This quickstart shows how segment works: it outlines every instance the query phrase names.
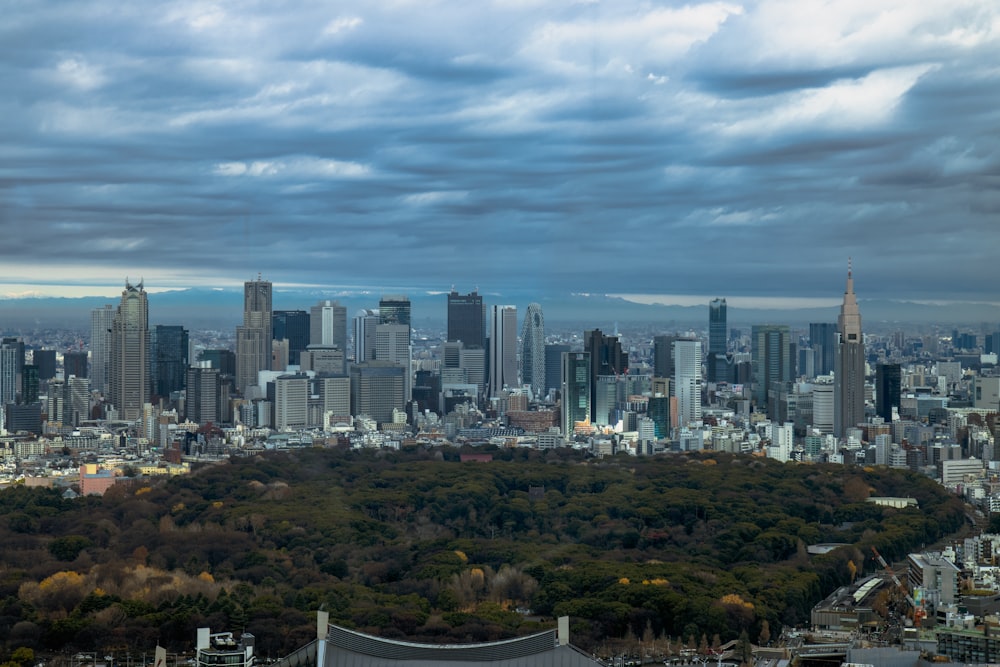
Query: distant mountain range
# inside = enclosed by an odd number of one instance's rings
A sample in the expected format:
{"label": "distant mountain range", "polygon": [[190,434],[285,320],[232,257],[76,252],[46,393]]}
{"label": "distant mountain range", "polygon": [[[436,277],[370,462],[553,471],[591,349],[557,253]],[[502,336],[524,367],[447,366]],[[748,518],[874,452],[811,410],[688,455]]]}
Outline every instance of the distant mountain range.
{"label": "distant mountain range", "polygon": [[[525,293],[483,294],[486,304],[514,304],[522,311],[532,301],[541,303],[547,323],[612,329],[615,324],[647,324],[668,330],[687,328],[702,329],[707,327],[708,305],[690,306],[644,305],[613,296],[595,294],[544,295]],[[188,289],[149,294],[151,324],[179,324],[198,329],[229,329],[240,323],[242,316],[242,289]],[[887,330],[904,325],[942,324],[948,326],[972,325],[978,327],[983,321],[1000,329],[1000,307],[990,304],[959,302],[929,305],[910,301],[859,300],[866,331]],[[50,297],[30,297],[14,299],[0,299],[0,332],[26,328],[61,328],[86,330],[89,326],[90,310],[117,303],[117,299],[101,297],[62,298]],[[798,327],[811,322],[836,322],[838,308],[761,309],[737,308],[730,305],[728,309],[729,326],[739,327],[759,323],[783,323]],[[310,289],[275,289],[274,308],[281,310],[307,309],[321,299],[336,299],[346,306],[350,318],[360,309],[377,307],[381,293],[377,291],[348,293]],[[410,293],[415,327],[444,325],[446,318],[446,297],[444,293]]]}

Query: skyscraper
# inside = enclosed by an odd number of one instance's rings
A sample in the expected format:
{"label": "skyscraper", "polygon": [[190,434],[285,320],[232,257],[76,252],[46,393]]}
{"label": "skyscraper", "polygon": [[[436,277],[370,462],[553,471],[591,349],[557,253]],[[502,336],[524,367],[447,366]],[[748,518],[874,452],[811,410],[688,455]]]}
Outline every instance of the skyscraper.
{"label": "skyscraper", "polygon": [[412,393],[412,376],[411,369],[412,349],[409,325],[400,323],[381,323],[375,326],[375,359],[379,361],[393,362],[405,368],[403,397],[405,401],[409,401]]}
{"label": "skyscraper", "polygon": [[354,360],[358,363],[375,359],[375,328],[379,321],[379,311],[375,309],[361,309],[354,318]]}
{"label": "skyscraper", "polygon": [[498,397],[505,387],[518,387],[517,366],[517,315],[516,306],[510,305],[494,305],[492,309],[490,332],[489,383],[489,396]]}
{"label": "skyscraper", "polygon": [[674,369],[673,342],[679,339],[677,335],[658,335],[653,338],[654,350],[653,357],[655,377],[670,378],[674,378]]}
{"label": "skyscraper", "polygon": [[367,416],[381,423],[392,421],[393,410],[405,410],[404,383],[404,370],[402,366],[393,362],[377,360],[352,364],[350,370],[351,414],[355,416]]}
{"label": "skyscraper", "polygon": [[190,366],[186,372],[186,385],[185,418],[200,425],[210,422],[217,423],[221,421],[219,397],[220,391],[220,372],[217,368],[201,366]]}
{"label": "skyscraper", "polygon": [[90,362],[90,377],[92,389],[105,395],[109,394],[110,368],[110,339],[113,320],[115,313],[111,305],[105,305],[104,307],[91,311]]}
{"label": "skyscraper", "polygon": [[117,409],[119,419],[137,422],[141,417],[144,404],[150,401],[150,362],[149,358],[150,336],[148,325],[148,299],[142,282],[134,286],[127,281],[112,322],[110,341],[109,380],[110,403]]}
{"label": "skyscraper", "polygon": [[33,351],[32,358],[32,362],[39,367],[39,379],[44,382],[55,377],[56,367],[56,350],[51,350],[39,349]]}
{"label": "skyscraper", "polygon": [[702,350],[700,341],[682,339],[674,342],[675,390],[677,401],[678,426],[683,427],[689,426],[693,423],[701,420],[702,362]]}
{"label": "skyscraper", "polygon": [[753,398],[757,411],[765,411],[772,419],[776,414],[775,407],[770,400],[769,393],[774,393],[775,383],[783,384],[791,382],[794,378],[793,362],[789,327],[785,325],[767,325],[753,325],[751,336],[751,358],[753,393]]}
{"label": "skyscraper", "polygon": [[865,354],[860,312],[854,292],[852,271],[849,263],[846,287],[838,321],[838,334],[835,363],[835,403],[834,435],[839,438],[846,437],[847,429],[853,428],[864,421]]}
{"label": "skyscraper", "polygon": [[236,376],[237,390],[244,395],[248,386],[257,385],[259,371],[270,369],[272,330],[272,283],[261,280],[259,276],[256,281],[247,281],[244,285],[244,310],[243,325],[237,328],[237,372]]}
{"label": "skyscraper", "polygon": [[707,362],[708,382],[714,382],[731,381],[729,377],[721,377],[723,370],[727,368],[725,361],[727,350],[727,306],[725,298],[717,298],[710,301],[709,324],[709,340]]}
{"label": "skyscraper", "polygon": [[67,379],[72,376],[83,378],[89,378],[87,352],[83,351],[69,351],[63,354],[64,378]]}
{"label": "skyscraper", "polygon": [[892,423],[892,407],[899,408],[901,400],[901,364],[879,364],[876,368],[876,414],[881,417],[887,423]]}
{"label": "skyscraper", "polygon": [[310,313],[310,332],[309,345],[335,346],[347,353],[347,321],[346,308],[337,301],[323,300],[312,306]]}
{"label": "skyscraper", "polygon": [[474,291],[466,295],[462,295],[453,290],[447,296],[447,341],[462,341],[466,349],[485,348],[486,330],[486,312],[481,295]]}
{"label": "skyscraper", "polygon": [[15,402],[22,389],[22,377],[24,365],[24,344],[22,340],[14,337],[5,337],[0,342],[0,409],[4,405]]}
{"label": "skyscraper", "polygon": [[302,310],[280,310],[272,312],[272,335],[274,340],[288,340],[288,363],[297,366],[300,362],[300,356],[310,343],[310,314]]}
{"label": "skyscraper", "polygon": [[545,344],[544,321],[541,305],[536,303],[530,303],[527,308],[522,328],[521,340],[521,363],[523,384],[530,385],[536,398],[543,396],[546,390],[545,383]]}
{"label": "skyscraper", "polygon": [[574,433],[575,423],[580,422],[591,422],[591,408],[590,404],[591,390],[590,374],[591,368],[590,354],[586,352],[563,352],[561,360],[561,424],[563,436],[567,440],[571,440]]}
{"label": "skyscraper", "polygon": [[385,295],[380,299],[379,306],[379,315],[381,324],[401,324],[411,328],[411,303],[406,295]]}
{"label": "skyscraper", "polygon": [[814,351],[814,367],[816,375],[828,375],[834,371],[834,363],[836,348],[837,325],[833,323],[810,323],[809,328],[810,344]]}
{"label": "skyscraper", "polygon": [[171,393],[182,390],[186,385],[186,371],[189,364],[189,333],[182,325],[156,325],[151,332],[151,364],[152,390],[155,395],[167,399]]}
{"label": "skyscraper", "polygon": [[628,356],[623,351],[618,336],[606,336],[598,329],[585,331],[584,336],[585,351],[589,354],[589,360],[591,365],[590,376],[590,388],[591,422],[596,423],[597,419],[596,410],[596,405],[594,401],[598,376],[605,375],[622,375],[628,372]]}
{"label": "skyscraper", "polygon": [[560,344],[545,344],[545,388],[546,392],[553,389],[561,391],[562,381],[561,377],[562,369],[562,353],[571,351],[571,347],[567,344],[558,343]]}

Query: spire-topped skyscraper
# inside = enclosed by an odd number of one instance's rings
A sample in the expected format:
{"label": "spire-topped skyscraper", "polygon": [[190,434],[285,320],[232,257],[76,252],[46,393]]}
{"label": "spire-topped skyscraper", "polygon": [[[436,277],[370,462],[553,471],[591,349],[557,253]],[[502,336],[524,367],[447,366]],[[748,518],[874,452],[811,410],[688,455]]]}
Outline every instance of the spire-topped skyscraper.
{"label": "spire-topped skyscraper", "polygon": [[834,435],[839,438],[845,437],[849,428],[853,428],[864,421],[865,354],[860,312],[854,292],[852,267],[849,259],[846,287],[838,321],[837,341],[835,358]]}

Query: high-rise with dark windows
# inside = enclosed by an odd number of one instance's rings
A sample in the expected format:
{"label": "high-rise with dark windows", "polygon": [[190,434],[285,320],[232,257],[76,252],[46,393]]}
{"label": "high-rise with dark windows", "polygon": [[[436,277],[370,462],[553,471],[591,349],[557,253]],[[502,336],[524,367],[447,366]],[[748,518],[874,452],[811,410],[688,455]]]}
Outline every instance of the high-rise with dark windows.
{"label": "high-rise with dark windows", "polygon": [[541,397],[545,392],[545,344],[544,321],[541,305],[537,303],[530,303],[527,308],[522,326],[521,343],[521,374],[523,384],[530,385],[536,398]]}
{"label": "high-rise with dark windows", "polygon": [[730,377],[722,377],[727,367],[726,361],[727,345],[727,306],[725,298],[717,298],[710,301],[709,322],[709,341],[707,359],[707,381],[712,382],[732,381]]}
{"label": "high-rise with dark windows", "polygon": [[486,312],[481,295],[474,291],[466,295],[460,294],[453,290],[447,296],[447,341],[462,341],[466,349],[479,348],[485,348],[486,332]]}
{"label": "high-rise with dark windows", "polygon": [[186,373],[189,362],[189,332],[181,325],[156,325],[151,332],[151,372],[154,395],[167,399],[172,392],[180,391],[186,387]]}
{"label": "high-rise with dark windows", "polygon": [[836,351],[837,327],[836,323],[810,323],[809,328],[810,344],[814,352],[814,369],[816,375],[828,375],[833,372]]}
{"label": "high-rise with dark windows", "polygon": [[596,423],[597,419],[595,397],[597,389],[597,377],[604,375],[623,375],[628,373],[628,356],[623,350],[618,336],[606,336],[598,329],[585,331],[584,336],[585,351],[589,354],[591,369],[590,379],[591,421]]}
{"label": "high-rise with dark windows", "polygon": [[305,351],[310,342],[310,313],[302,310],[281,310],[272,312],[272,335],[274,340],[288,340],[288,364],[299,365],[301,352]]}
{"label": "high-rise with dark windows", "polygon": [[879,364],[876,368],[876,414],[881,417],[887,423],[892,422],[893,406],[898,410],[901,402],[901,364]]}

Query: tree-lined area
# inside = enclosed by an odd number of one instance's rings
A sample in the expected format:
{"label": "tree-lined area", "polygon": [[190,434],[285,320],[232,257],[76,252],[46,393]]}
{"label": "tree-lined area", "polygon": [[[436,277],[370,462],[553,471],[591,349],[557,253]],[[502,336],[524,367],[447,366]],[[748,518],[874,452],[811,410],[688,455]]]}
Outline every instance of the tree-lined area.
{"label": "tree-lined area", "polygon": [[[117,485],[104,496],[67,500],[57,490],[16,487],[0,492],[0,639],[5,659],[20,647],[38,650],[143,651],[159,643],[178,651],[192,648],[196,627],[253,632],[262,657],[281,657],[314,637],[314,611],[322,605],[332,622],[384,636],[423,641],[484,641],[537,631],[562,614],[572,617],[573,642],[588,649],[621,637],[654,637],[674,647],[746,636],[759,640],[782,626],[807,624],[811,607],[826,594],[874,565],[864,557],[873,545],[890,561],[956,530],[964,520],[963,503],[928,478],[907,471],[840,466],[784,464],[761,458],[708,453],[649,458],[590,459],[575,451],[494,450],[492,463],[460,463],[458,450],[366,451],[305,449],[229,461],[164,481],[141,480]],[[920,508],[892,509],[865,502],[871,495],[916,497]],[[850,544],[821,556],[808,556],[806,545],[829,542]]]}

